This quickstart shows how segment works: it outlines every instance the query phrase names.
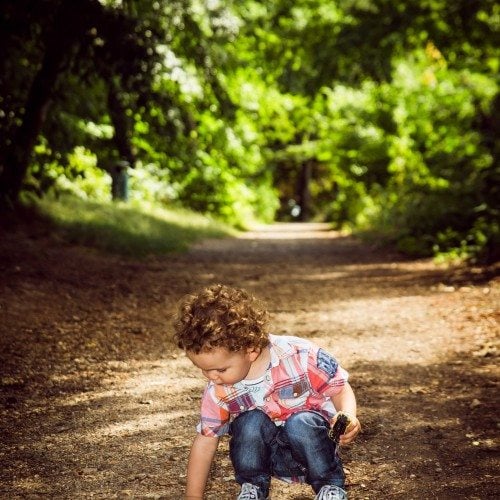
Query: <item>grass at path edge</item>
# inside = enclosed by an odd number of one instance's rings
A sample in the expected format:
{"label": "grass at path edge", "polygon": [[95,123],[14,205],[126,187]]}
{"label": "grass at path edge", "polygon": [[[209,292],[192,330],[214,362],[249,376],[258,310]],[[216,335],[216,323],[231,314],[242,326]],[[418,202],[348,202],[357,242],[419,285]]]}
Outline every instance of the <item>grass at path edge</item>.
{"label": "grass at path edge", "polygon": [[65,242],[91,247],[107,252],[133,257],[140,257],[185,251],[192,243],[205,238],[217,238],[237,235],[237,231],[229,226],[206,216],[183,209],[168,209],[145,203],[109,203],[85,200],[70,196],[64,196],[57,199],[45,198],[41,200],[33,200],[23,206],[21,218],[24,224],[40,226],[52,235]]}

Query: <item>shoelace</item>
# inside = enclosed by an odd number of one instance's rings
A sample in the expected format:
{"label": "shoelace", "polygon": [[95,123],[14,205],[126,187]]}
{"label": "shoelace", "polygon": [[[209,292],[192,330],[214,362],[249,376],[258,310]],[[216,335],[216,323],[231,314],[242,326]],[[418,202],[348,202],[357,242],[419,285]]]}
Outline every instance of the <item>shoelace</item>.
{"label": "shoelace", "polygon": [[336,488],[335,489],[331,488],[325,488],[321,490],[316,498],[316,500],[339,500],[344,498]]}
{"label": "shoelace", "polygon": [[238,497],[238,500],[258,500],[259,498],[257,487],[253,485],[248,483],[244,483],[242,486],[240,493]]}

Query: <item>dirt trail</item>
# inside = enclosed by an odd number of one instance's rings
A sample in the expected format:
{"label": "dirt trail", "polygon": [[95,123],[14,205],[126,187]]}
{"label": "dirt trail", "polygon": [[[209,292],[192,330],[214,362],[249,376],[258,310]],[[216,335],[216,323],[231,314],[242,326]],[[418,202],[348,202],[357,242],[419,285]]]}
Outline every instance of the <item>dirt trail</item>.
{"label": "dirt trail", "polygon": [[[269,305],[274,332],[309,337],[332,352],[348,370],[358,398],[364,431],[355,444],[342,450],[350,499],[426,499],[499,498],[498,465],[498,356],[499,280],[481,273],[453,274],[426,260],[411,261],[389,251],[370,246],[341,235],[320,224],[284,224],[258,228],[242,238],[206,241],[185,254],[138,261],[100,254],[92,250],[63,244],[42,233],[20,231],[0,235],[0,381],[2,444],[0,451],[0,498],[181,498],[185,480],[185,464],[196,421],[203,380],[170,342],[170,316],[179,297],[214,281],[247,288]],[[223,500],[234,498],[236,490],[224,440],[217,457],[206,499]],[[309,487],[272,483],[273,500],[313,498]]]}

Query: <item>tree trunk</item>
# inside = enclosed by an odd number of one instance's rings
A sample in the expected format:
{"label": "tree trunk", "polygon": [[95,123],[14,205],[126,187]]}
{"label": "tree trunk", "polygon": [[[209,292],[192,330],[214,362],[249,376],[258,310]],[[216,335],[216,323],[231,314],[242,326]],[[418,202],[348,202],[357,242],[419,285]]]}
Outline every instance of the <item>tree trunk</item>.
{"label": "tree trunk", "polygon": [[299,178],[298,188],[298,192],[300,203],[299,202],[301,209],[299,219],[301,222],[305,222],[309,221],[311,214],[311,206],[310,185],[310,181],[312,172],[313,160],[308,160],[302,163]]}
{"label": "tree trunk", "polygon": [[127,161],[131,167],[135,161],[131,143],[131,129],[129,120],[126,114],[125,106],[122,101],[120,86],[116,76],[111,76],[108,83],[108,108],[114,128],[114,135],[113,139],[121,159]]}
{"label": "tree trunk", "polygon": [[58,78],[74,53],[73,48],[81,39],[90,26],[92,15],[96,10],[92,8],[99,4],[93,0],[65,0],[61,4],[54,18],[53,25],[47,40],[45,53],[41,66],[32,83],[26,102],[24,115],[20,126],[15,135],[11,146],[0,163],[0,208],[11,207],[17,202],[20,191],[29,166],[35,144],[43,125],[50,104],[52,90],[56,84]]}
{"label": "tree trunk", "polygon": [[46,53],[41,69],[35,77],[28,96],[25,108],[25,112],[22,122],[6,155],[0,177],[0,196],[3,202],[10,205],[16,201],[29,165],[36,140],[44,122],[50,99],[50,91],[55,83],[58,75],[64,49],[61,45],[53,51]]}

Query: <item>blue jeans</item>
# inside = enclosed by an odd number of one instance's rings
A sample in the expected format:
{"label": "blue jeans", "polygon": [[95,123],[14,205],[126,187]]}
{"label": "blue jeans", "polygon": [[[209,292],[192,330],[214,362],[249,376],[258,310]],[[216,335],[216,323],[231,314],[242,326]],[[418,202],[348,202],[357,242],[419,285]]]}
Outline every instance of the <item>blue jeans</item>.
{"label": "blue jeans", "polygon": [[235,472],[236,481],[240,484],[247,482],[258,486],[267,498],[270,485],[271,476],[282,477],[303,476],[317,494],[323,485],[332,484],[344,488],[344,474],[340,457],[338,456],[335,443],[328,436],[329,424],[323,416],[313,411],[304,411],[298,412],[289,417],[283,426],[276,426],[266,414],[259,410],[250,410],[239,415],[231,424],[230,456]]}

